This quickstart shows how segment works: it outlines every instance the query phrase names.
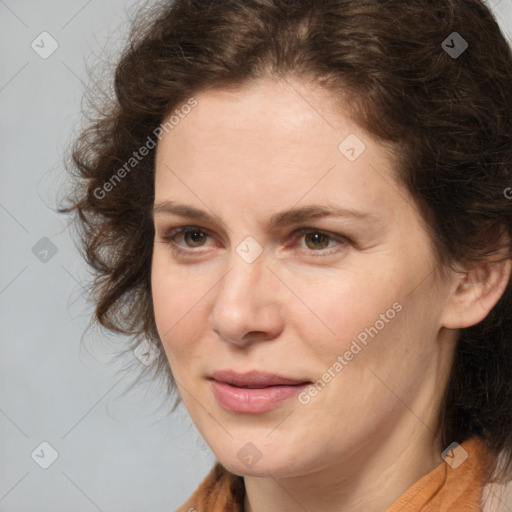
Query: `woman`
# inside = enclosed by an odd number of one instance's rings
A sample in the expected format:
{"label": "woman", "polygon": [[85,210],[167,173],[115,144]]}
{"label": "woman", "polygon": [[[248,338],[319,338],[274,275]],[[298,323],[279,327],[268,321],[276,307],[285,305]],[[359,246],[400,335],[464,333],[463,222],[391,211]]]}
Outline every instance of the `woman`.
{"label": "woman", "polygon": [[79,185],[66,211],[76,213],[85,255],[95,271],[96,318],[104,327],[133,336],[131,346],[180,396],[193,420],[219,461],[180,511],[366,511],[481,511],[484,484],[511,479],[512,370],[511,259],[512,204],[507,193],[512,173],[512,54],[488,8],[479,0],[298,0],[178,0],[141,13],[129,44],[115,72],[115,98],[76,143],[73,159]]}

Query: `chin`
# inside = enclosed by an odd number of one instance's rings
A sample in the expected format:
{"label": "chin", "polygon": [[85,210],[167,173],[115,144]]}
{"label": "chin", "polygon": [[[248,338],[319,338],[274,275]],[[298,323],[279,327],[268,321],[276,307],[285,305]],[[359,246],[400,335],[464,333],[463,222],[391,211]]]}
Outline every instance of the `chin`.
{"label": "chin", "polygon": [[246,477],[250,476],[255,477],[267,477],[270,475],[276,478],[282,478],[294,475],[290,471],[289,463],[285,461],[269,460],[263,461],[263,457],[250,465],[240,461],[241,460],[231,458],[227,459],[219,458],[219,460],[223,466],[231,472],[239,476]]}
{"label": "chin", "polygon": [[313,461],[308,462],[306,454],[301,454],[300,458],[296,456],[301,452],[298,447],[294,448],[292,444],[285,444],[280,440],[273,443],[267,439],[264,443],[261,436],[255,442],[247,441],[251,436],[246,436],[242,442],[231,439],[222,446],[213,446],[212,451],[223,466],[231,472],[240,476],[267,477],[271,475],[276,478],[285,478],[307,473],[314,465]]}

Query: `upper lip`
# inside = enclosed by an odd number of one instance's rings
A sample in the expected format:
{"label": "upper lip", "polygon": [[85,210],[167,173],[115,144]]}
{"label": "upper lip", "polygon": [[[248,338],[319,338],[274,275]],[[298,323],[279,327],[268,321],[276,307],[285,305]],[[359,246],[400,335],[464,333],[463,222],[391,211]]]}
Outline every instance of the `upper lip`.
{"label": "upper lip", "polygon": [[240,387],[266,387],[280,385],[295,385],[309,383],[306,379],[298,379],[286,377],[271,373],[253,371],[245,373],[239,373],[229,370],[215,371],[211,376],[211,378],[217,381]]}

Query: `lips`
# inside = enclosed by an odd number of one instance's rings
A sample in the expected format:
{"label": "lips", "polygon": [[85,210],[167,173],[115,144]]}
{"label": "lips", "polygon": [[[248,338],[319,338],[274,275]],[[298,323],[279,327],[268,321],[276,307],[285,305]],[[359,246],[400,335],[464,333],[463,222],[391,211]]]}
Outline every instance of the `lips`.
{"label": "lips", "polygon": [[252,372],[241,374],[229,370],[214,372],[211,377],[213,394],[220,406],[226,410],[239,413],[261,413],[270,411],[286,400],[294,396],[311,383],[310,381],[281,376],[274,374],[258,372]]}
{"label": "lips", "polygon": [[280,376],[276,374],[259,372],[256,371],[242,374],[228,370],[226,371],[217,371],[212,374],[212,378],[217,381],[226,383],[233,386],[258,389],[273,386],[290,386],[311,383],[305,379],[297,379]]}

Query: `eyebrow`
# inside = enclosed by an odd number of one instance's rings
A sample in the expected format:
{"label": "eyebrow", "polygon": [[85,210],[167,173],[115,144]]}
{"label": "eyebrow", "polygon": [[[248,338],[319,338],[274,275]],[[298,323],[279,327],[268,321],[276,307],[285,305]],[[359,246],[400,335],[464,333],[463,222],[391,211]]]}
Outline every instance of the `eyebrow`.
{"label": "eyebrow", "polygon": [[[346,208],[320,205],[310,205],[302,207],[289,209],[272,215],[269,222],[269,227],[273,228],[305,222],[315,219],[330,217],[342,217],[351,218],[357,220],[376,220],[380,219],[380,215],[372,212],[365,212]],[[170,201],[163,201],[154,205],[153,210],[153,216],[158,215],[176,215],[204,222],[212,222],[216,219],[224,223],[220,218],[205,211],[189,205],[181,204]]]}

